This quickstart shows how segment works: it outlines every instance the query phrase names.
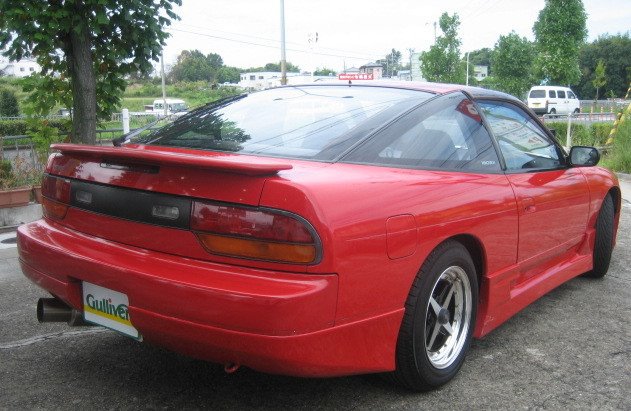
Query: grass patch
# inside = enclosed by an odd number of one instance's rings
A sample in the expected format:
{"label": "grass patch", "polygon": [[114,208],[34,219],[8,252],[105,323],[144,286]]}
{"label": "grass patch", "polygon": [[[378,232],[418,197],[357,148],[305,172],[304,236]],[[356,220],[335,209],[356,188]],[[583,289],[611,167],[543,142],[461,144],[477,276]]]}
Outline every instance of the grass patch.
{"label": "grass patch", "polygon": [[[191,109],[219,99],[241,93],[240,89],[235,87],[227,87],[213,88],[209,83],[200,81],[201,82],[185,82],[166,85],[166,94],[167,98],[174,98],[183,99]],[[123,96],[122,108],[126,108],[133,112],[136,111],[144,111],[144,105],[153,104],[154,99],[160,99],[162,96],[161,86],[152,82],[137,84],[132,84],[128,86]]]}
{"label": "grass patch", "polygon": [[[608,123],[593,123],[590,125],[573,123],[571,126],[572,145],[576,146],[577,145],[601,147],[605,145],[612,127],[612,123],[606,122]],[[563,121],[559,122],[546,122],[546,126],[551,129],[555,130],[557,139],[562,145],[566,145],[567,127],[567,121]]]}

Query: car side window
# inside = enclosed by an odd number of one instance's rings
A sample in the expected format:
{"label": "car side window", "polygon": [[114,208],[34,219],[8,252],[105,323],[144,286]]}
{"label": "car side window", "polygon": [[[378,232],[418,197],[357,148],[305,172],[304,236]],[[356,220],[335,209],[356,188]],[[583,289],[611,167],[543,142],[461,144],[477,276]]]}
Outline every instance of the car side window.
{"label": "car side window", "polygon": [[548,91],[549,97],[550,98],[556,98],[556,91],[554,90],[550,90]]}
{"label": "car side window", "polygon": [[478,103],[497,141],[501,152],[505,160],[508,171],[523,171],[553,169],[561,167],[563,163],[558,147],[548,136],[540,126],[521,108],[511,103],[495,101],[482,101]]}
{"label": "car side window", "polygon": [[568,98],[572,99],[576,99],[576,96],[572,93],[574,92],[568,91]]}
{"label": "car side window", "polygon": [[412,168],[425,168],[455,170],[465,170],[479,172],[501,172],[501,166],[491,138],[483,124],[481,118],[472,101],[460,92],[454,92],[428,101],[378,133],[345,157],[342,161],[367,164]]}
{"label": "car side window", "polygon": [[558,98],[565,98],[566,96],[565,91],[562,91],[560,90],[556,93],[558,94]]}

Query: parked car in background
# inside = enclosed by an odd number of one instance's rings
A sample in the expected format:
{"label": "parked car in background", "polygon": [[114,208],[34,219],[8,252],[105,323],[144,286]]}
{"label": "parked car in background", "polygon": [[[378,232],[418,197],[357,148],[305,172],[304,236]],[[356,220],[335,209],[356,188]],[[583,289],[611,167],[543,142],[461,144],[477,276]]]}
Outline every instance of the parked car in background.
{"label": "parked car in background", "polygon": [[117,142],[115,147],[56,144],[42,185],[44,218],[18,228],[20,264],[26,276],[55,297],[38,301],[39,321],[88,322],[109,327],[133,338],[221,364],[231,373],[241,365],[265,372],[308,377],[390,372],[395,381],[412,390],[429,390],[447,382],[460,370],[473,337],[481,338],[547,292],[576,276],[604,277],[608,268],[619,222],[621,197],[616,175],[598,165],[598,150],[588,147],[573,147],[567,154],[537,117],[515,97],[485,89],[428,83],[398,82],[391,83],[288,86],[224,99],[191,112],[150,135]]}
{"label": "parked car in background", "polygon": [[559,114],[580,113],[580,102],[576,95],[570,88],[557,86],[533,86],[528,93],[527,105],[537,114]]}
{"label": "parked car in background", "polygon": [[[169,98],[165,99],[155,99],[152,105],[145,105],[145,113],[154,113],[160,116],[167,115],[173,115],[180,116],[184,114],[188,111],[188,108],[185,101],[180,99],[171,99]],[[165,111],[165,101],[166,103],[166,114]]]}

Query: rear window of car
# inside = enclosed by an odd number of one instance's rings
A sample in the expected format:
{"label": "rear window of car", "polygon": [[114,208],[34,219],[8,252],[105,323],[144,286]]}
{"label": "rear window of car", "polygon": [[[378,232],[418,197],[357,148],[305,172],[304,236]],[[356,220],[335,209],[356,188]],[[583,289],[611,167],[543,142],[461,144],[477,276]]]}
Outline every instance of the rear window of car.
{"label": "rear window of car", "polygon": [[313,159],[324,161],[332,161],[356,141],[368,134],[365,126],[372,119],[385,113],[389,119],[434,95],[419,91],[392,88],[339,85],[341,86],[300,86],[286,87],[254,93],[227,103],[196,110],[148,136],[138,138],[134,143],[217,151],[234,152],[279,157]]}
{"label": "rear window of car", "polygon": [[545,90],[532,90],[530,93],[529,97],[532,98],[545,98]]}

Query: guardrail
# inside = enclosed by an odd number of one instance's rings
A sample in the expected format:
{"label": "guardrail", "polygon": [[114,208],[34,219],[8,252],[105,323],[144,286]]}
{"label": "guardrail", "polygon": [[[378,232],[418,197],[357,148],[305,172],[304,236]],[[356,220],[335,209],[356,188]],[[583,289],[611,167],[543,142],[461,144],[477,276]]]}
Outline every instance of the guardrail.
{"label": "guardrail", "polygon": [[[612,122],[616,119],[617,113],[615,112],[604,112],[600,113],[573,113],[569,115],[573,122],[591,123],[598,122]],[[539,117],[545,122],[543,123],[551,121],[564,121],[568,119],[568,114],[546,114]]]}

